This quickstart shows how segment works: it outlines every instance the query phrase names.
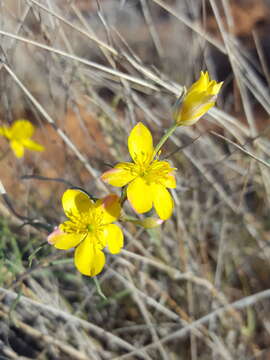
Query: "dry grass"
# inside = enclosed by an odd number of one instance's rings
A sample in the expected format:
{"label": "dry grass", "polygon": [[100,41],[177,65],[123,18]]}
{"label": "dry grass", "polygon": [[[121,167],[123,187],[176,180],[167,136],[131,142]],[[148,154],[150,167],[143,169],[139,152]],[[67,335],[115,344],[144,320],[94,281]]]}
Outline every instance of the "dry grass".
{"label": "dry grass", "polygon": [[[1,157],[1,179],[13,207],[0,203],[1,218],[0,229],[0,359],[90,359],[235,360],[268,359],[270,355],[270,334],[269,300],[270,294],[269,201],[270,197],[268,115],[270,110],[269,89],[256,67],[251,66],[248,47],[240,46],[234,31],[234,20],[228,0],[217,2],[210,0],[212,19],[200,14],[200,3],[195,1],[129,0],[78,1],[56,0],[1,0],[0,5],[1,62],[0,69],[1,84],[0,109],[2,124],[24,116],[37,126],[36,140],[45,145],[46,151],[41,154],[29,153],[22,161],[15,160],[4,139],[0,139]],[[35,177],[21,178],[26,175],[63,179],[70,184],[82,187],[98,198],[111,190],[100,181],[99,176],[111,164],[128,159],[126,144],[128,133],[136,121],[143,121],[152,131],[157,141],[171,122],[172,106],[183,85],[187,85],[206,67],[217,72],[221,59],[212,55],[215,47],[232,64],[234,83],[232,88],[229,76],[225,78],[224,96],[219,99],[219,109],[215,108],[195,127],[179,128],[167,145],[163,157],[168,157],[177,169],[177,188],[173,193],[176,205],[173,217],[160,228],[148,231],[125,225],[125,248],[119,256],[107,255],[107,266],[98,279],[106,299],[102,298],[93,280],[80,275],[73,266],[72,252],[60,252],[44,243],[49,230],[63,219],[60,198],[67,184]],[[254,35],[264,76],[267,80],[267,64],[259,34]],[[250,14],[248,33],[252,38],[253,25]],[[214,18],[216,32],[211,31]]]}

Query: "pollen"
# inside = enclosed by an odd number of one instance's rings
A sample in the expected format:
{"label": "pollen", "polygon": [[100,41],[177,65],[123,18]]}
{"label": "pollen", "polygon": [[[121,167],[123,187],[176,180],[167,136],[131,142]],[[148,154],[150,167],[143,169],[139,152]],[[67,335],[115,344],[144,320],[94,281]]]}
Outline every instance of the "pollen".
{"label": "pollen", "polygon": [[92,224],[88,224],[87,227],[87,228],[89,232],[93,232],[94,230],[94,226]]}
{"label": "pollen", "polygon": [[137,164],[135,165],[133,170],[136,175],[142,177],[148,183],[158,183],[160,179],[161,180],[165,178],[175,170],[175,169],[171,167],[168,163],[164,161],[164,162],[156,160],[153,161],[153,162],[148,165],[143,164],[145,165]]}

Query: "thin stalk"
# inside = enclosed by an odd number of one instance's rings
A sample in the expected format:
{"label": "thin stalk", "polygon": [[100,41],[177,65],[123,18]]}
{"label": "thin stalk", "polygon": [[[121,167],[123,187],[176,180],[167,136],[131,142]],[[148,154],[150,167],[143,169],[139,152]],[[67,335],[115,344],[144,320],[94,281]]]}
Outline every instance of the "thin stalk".
{"label": "thin stalk", "polygon": [[155,148],[154,153],[154,157],[155,157],[161,148],[167,140],[173,133],[179,125],[177,125],[176,123],[172,125],[166,132],[162,137],[159,142]]}

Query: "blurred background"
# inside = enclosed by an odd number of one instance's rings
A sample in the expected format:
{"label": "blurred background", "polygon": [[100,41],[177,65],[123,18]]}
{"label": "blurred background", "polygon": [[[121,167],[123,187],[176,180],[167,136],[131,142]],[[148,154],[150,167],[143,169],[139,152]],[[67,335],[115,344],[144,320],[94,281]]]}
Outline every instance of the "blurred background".
{"label": "blurred background", "polygon": [[[0,178],[6,190],[9,202],[0,201],[0,359],[77,360],[129,359],[196,360],[265,360],[270,359],[270,287],[269,156],[270,4],[264,0],[0,0],[0,126],[7,125],[18,119],[28,119],[37,127],[33,139],[46,146],[43,153],[27,151],[23,159],[16,159],[4,137],[0,138]],[[97,198],[114,189],[101,182],[100,175],[116,163],[129,160],[126,139],[133,126],[140,120],[151,129],[156,143],[172,123],[173,105],[183,89],[199,78],[200,70],[208,70],[211,78],[224,83],[217,105],[194,126],[179,128],[166,144],[161,155],[177,168],[177,188],[172,192],[175,202],[173,217],[157,229],[145,230],[130,224],[122,224],[125,234],[125,248],[119,255],[107,254],[107,266],[98,278],[104,299],[93,279],[82,276],[74,267],[72,253],[59,251],[45,243],[48,232],[65,219],[60,201],[63,191],[72,185],[81,187]],[[126,212],[132,214],[127,205]]]}

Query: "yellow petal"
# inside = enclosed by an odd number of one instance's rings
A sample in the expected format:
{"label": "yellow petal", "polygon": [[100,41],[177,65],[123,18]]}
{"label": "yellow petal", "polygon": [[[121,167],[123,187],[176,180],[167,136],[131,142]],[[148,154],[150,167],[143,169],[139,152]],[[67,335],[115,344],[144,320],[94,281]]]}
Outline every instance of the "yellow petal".
{"label": "yellow petal", "polygon": [[205,73],[201,71],[201,74],[199,79],[195,82],[192,85],[188,90],[187,92],[187,96],[194,92],[202,92],[206,90],[208,86],[209,82],[209,76],[208,72],[205,72]]}
{"label": "yellow petal", "polygon": [[160,180],[160,183],[167,188],[176,188],[176,181],[175,177],[173,173],[168,173],[170,174],[167,174],[164,178]]}
{"label": "yellow petal", "polygon": [[113,186],[119,187],[123,187],[124,186],[135,178],[136,174],[134,174],[134,165],[133,163],[129,163],[125,162],[127,163],[121,163],[117,164],[114,168],[104,173],[101,177],[101,179],[107,183],[108,183]]}
{"label": "yellow petal", "polygon": [[47,236],[47,242],[52,245],[54,244],[54,240],[57,234],[58,235],[63,234],[63,233],[60,229],[59,227],[55,227],[53,231]]}
{"label": "yellow petal", "polygon": [[127,197],[135,211],[139,213],[144,213],[150,210],[151,210],[153,202],[152,197],[151,189],[149,185],[147,185],[145,181],[140,177],[138,177],[129,184],[127,188]]}
{"label": "yellow petal", "polygon": [[75,253],[74,260],[76,268],[83,274],[89,276],[94,276],[100,273],[104,266],[105,262],[105,258],[104,254],[95,244],[95,239],[91,238],[92,237],[88,237],[76,248]]}
{"label": "yellow petal", "polygon": [[218,94],[221,89],[221,88],[223,84],[223,82],[218,83],[214,81],[213,87],[211,93],[214,94]]}
{"label": "yellow petal", "polygon": [[9,128],[5,126],[1,127],[0,128],[0,135],[4,136],[9,139],[10,139],[10,128]]}
{"label": "yellow petal", "polygon": [[23,139],[22,142],[23,146],[29,149],[29,150],[38,151],[44,151],[45,148],[40,144],[30,139]]}
{"label": "yellow petal", "polygon": [[185,99],[176,120],[178,125],[191,125],[195,123],[201,117],[212,107],[214,106],[216,99],[217,95],[212,95],[205,92],[201,93],[195,92]]}
{"label": "yellow petal", "polygon": [[206,91],[204,92],[194,92],[188,96],[186,98],[183,103],[183,112],[187,112],[190,109],[195,109],[201,105],[202,104],[208,103],[211,101],[213,101],[217,99],[216,95],[212,95]]}
{"label": "yellow petal", "polygon": [[153,194],[153,198],[154,206],[156,210],[157,213],[162,220],[167,220],[172,214],[172,213],[174,207],[174,203],[172,198],[168,190],[163,186],[159,184],[152,184],[151,187]]}
{"label": "yellow petal", "polygon": [[18,139],[16,140],[22,139],[29,138],[33,135],[34,131],[34,127],[30,121],[21,119],[23,120],[18,120],[13,123],[10,129],[11,133],[11,138],[14,139]]}
{"label": "yellow petal", "polygon": [[157,160],[153,161],[148,170],[148,174],[145,176],[146,182],[150,184],[153,183],[160,183],[164,185],[165,187],[174,188],[176,187],[176,184],[174,174],[174,170],[167,161],[160,161]]}
{"label": "yellow petal", "polygon": [[24,146],[19,142],[15,140],[11,140],[10,143],[10,145],[14,153],[17,158],[22,158],[24,155]]}
{"label": "yellow petal", "polygon": [[183,115],[177,123],[179,124],[177,125],[188,126],[192,125],[194,124],[215,105],[215,102],[211,101],[207,103],[202,103],[200,104],[196,107],[188,109],[189,110],[185,113],[183,113]]}
{"label": "yellow petal", "polygon": [[85,235],[81,234],[69,234],[62,233],[58,234],[52,235],[50,237],[50,241],[54,246],[55,248],[63,250],[67,250],[71,248],[76,247],[83,239]]}
{"label": "yellow petal", "polygon": [[75,214],[88,211],[93,207],[94,203],[89,197],[88,195],[81,191],[76,189],[69,189],[64,192],[64,193],[62,197],[62,205],[65,213],[68,218],[71,213]]}
{"label": "yellow petal", "polygon": [[109,251],[113,254],[119,253],[121,249],[123,246],[123,235],[122,231],[117,225],[113,224],[109,224],[104,227],[103,232],[101,236],[102,238],[102,242],[108,246]]}
{"label": "yellow petal", "polygon": [[154,151],[152,137],[151,133],[146,126],[139,122],[132,130],[129,136],[128,141],[128,146],[130,154],[134,162],[138,164],[148,164],[152,160]]}
{"label": "yellow petal", "polygon": [[120,215],[121,209],[120,201],[119,197],[115,194],[109,194],[109,195],[102,199],[98,200],[95,204],[95,210],[96,214],[100,213],[101,223],[102,224],[108,224],[118,219]]}

